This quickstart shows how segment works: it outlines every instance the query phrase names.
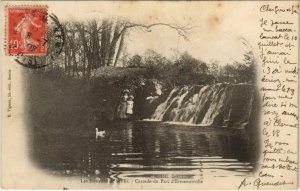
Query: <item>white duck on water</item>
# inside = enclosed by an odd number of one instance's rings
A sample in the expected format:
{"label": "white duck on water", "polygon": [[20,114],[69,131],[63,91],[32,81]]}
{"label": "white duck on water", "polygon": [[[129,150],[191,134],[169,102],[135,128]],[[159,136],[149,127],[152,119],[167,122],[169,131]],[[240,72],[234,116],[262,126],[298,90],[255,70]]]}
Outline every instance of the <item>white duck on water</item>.
{"label": "white duck on water", "polygon": [[104,131],[99,131],[97,127],[96,129],[96,138],[100,137],[104,137],[105,135],[105,131],[103,130]]}

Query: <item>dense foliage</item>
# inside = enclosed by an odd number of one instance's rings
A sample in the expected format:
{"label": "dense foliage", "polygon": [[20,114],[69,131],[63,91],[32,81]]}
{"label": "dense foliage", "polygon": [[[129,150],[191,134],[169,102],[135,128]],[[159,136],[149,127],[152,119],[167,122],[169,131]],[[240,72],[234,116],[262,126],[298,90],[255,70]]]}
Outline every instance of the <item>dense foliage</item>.
{"label": "dense foliage", "polygon": [[130,58],[128,62],[127,67],[132,68],[145,68],[146,70],[145,74],[142,76],[147,79],[155,79],[160,80],[163,84],[167,86],[190,85],[200,84],[200,85],[216,83],[220,82],[231,83],[252,83],[254,80],[255,71],[254,64],[254,58],[252,52],[247,52],[244,56],[245,58],[243,63],[234,62],[233,64],[227,64],[223,65],[219,63],[215,63],[207,64],[204,62],[191,56],[191,55],[186,52],[182,54],[173,62],[162,55],[152,50],[147,50],[144,55],[135,55]]}
{"label": "dense foliage", "polygon": [[[228,64],[218,62],[206,63],[199,59],[192,56],[187,52],[181,53],[176,52],[176,57],[171,60],[165,56],[152,50],[148,50],[142,55],[137,54],[133,55],[128,54],[125,47],[126,43],[126,39],[131,30],[138,29],[147,32],[151,32],[150,27],[162,25],[169,27],[173,30],[177,31],[179,36],[186,37],[186,28],[165,23],[157,23],[146,25],[135,23],[118,18],[114,19],[92,20],[88,22],[63,22],[61,25],[63,29],[65,42],[61,53],[58,58],[52,60],[51,64],[42,70],[52,75],[82,79],[103,78],[104,75],[107,78],[114,78],[114,69],[112,69],[105,74],[98,72],[105,68],[116,68],[119,72],[119,68],[123,68],[125,74],[127,70],[124,68],[141,68],[146,69],[141,73],[134,73],[134,78],[147,80],[148,79],[155,79],[160,81],[167,86],[172,86],[198,84],[210,84],[219,82],[238,83],[252,83],[255,78],[255,60],[251,51],[244,54],[245,58],[243,62],[236,62]],[[53,26],[48,25],[48,33],[53,31]],[[130,81],[133,75],[128,73],[126,79]],[[119,80],[124,81],[122,74]]]}

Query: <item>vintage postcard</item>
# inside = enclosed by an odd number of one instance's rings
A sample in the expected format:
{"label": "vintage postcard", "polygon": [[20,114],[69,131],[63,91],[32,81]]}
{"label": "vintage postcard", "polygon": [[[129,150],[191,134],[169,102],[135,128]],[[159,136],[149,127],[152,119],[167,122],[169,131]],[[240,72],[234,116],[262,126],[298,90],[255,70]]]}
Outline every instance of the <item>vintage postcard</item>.
{"label": "vintage postcard", "polygon": [[226,190],[297,190],[298,158],[298,87],[299,1],[293,1],[72,1],[5,1],[1,1],[1,15],[0,42],[2,115],[1,122],[1,187],[8,189],[127,189]]}

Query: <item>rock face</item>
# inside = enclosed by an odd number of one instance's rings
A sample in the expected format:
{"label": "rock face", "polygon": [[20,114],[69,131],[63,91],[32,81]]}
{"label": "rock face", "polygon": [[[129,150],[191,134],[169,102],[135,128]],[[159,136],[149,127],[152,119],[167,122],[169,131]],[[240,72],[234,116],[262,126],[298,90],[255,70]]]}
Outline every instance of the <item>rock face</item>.
{"label": "rock face", "polygon": [[253,86],[248,84],[238,84],[234,85],[224,84],[213,84],[215,85],[199,86],[185,86],[180,88],[176,88],[164,94],[168,94],[157,106],[152,114],[149,118],[153,120],[164,121],[184,122],[187,123],[208,126],[222,126],[239,128],[243,128],[253,123],[254,117],[257,110],[256,105],[256,95]]}

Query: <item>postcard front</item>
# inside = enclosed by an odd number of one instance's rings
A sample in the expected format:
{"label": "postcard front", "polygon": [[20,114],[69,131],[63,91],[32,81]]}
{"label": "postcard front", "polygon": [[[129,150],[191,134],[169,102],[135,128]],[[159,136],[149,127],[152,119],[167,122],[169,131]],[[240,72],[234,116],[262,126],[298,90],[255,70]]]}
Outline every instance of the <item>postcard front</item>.
{"label": "postcard front", "polygon": [[180,1],[176,2],[164,1],[89,1],[3,1],[1,5],[1,19],[4,26],[1,30],[2,98],[2,182],[3,188],[42,189],[235,189],[296,189],[298,166],[297,153],[298,131],[298,31],[299,3],[295,1],[245,1],[241,2],[215,1]]}

